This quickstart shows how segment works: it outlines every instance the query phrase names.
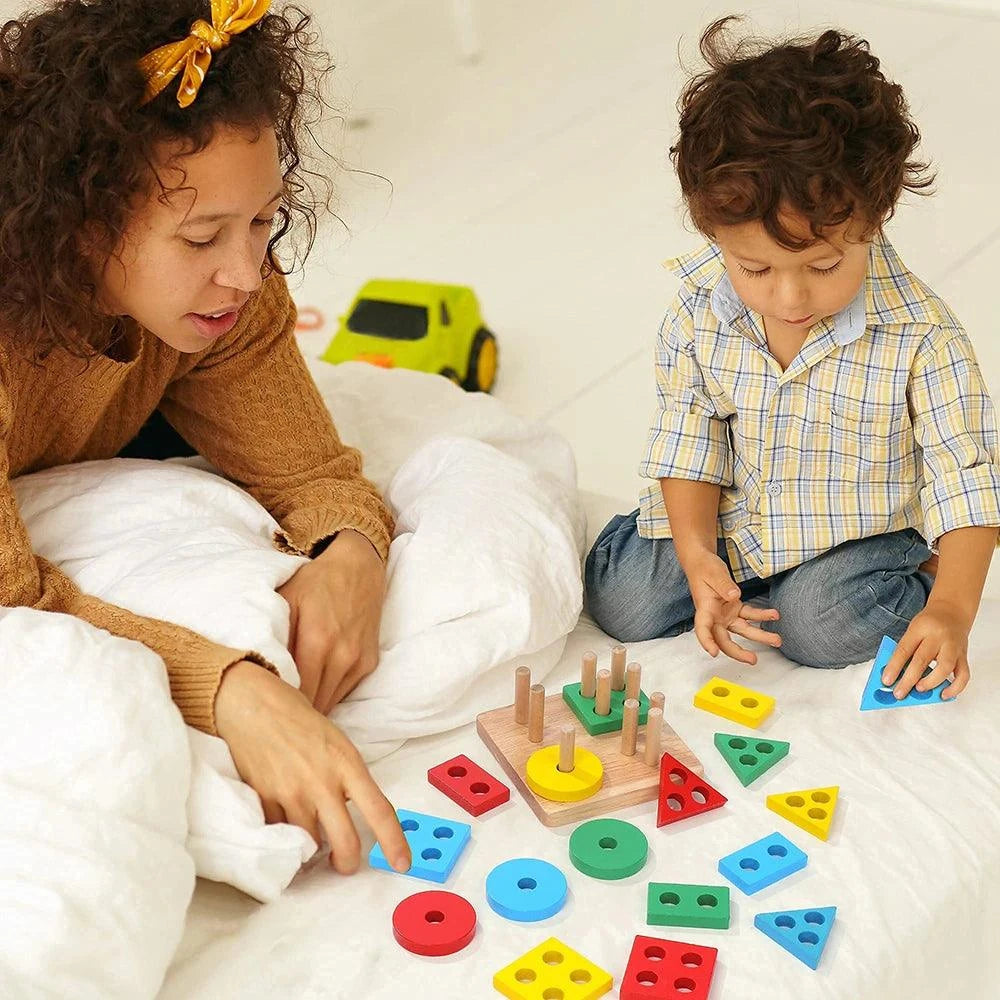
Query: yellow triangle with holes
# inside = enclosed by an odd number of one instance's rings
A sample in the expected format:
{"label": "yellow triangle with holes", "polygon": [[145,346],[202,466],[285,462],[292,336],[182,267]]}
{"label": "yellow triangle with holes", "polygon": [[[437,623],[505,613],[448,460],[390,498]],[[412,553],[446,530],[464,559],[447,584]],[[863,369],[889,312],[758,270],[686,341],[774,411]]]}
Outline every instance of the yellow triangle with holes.
{"label": "yellow triangle with holes", "polygon": [[766,801],[767,807],[809,833],[824,841],[828,838],[837,802],[839,786],[832,786],[768,795]]}

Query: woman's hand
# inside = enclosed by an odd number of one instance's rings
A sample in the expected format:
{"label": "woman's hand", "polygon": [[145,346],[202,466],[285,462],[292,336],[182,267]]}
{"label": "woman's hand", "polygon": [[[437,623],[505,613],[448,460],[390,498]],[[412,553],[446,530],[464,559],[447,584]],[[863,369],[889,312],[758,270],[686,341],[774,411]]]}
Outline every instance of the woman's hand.
{"label": "woman's hand", "polygon": [[320,846],[322,829],[331,848],[330,863],[343,875],[356,871],[360,861],[360,839],[345,803],[353,801],[372,828],[387,859],[397,871],[405,872],[411,865],[410,850],[392,805],[379,789],[355,747],[338,728],[314,709],[302,693],[256,663],[241,661],[226,670],[216,696],[215,711],[217,733],[227,742],[241,778],[260,795],[267,823],[287,821],[305,829]]}
{"label": "woman's hand", "polygon": [[289,649],[299,670],[301,691],[319,712],[326,715],[366,676],[376,668],[379,653],[378,640],[385,586],[385,565],[367,538],[353,530],[340,531],[320,555],[301,567],[278,591],[290,606]]}
{"label": "woman's hand", "polygon": [[776,609],[755,607],[742,603],[740,589],[731,576],[728,566],[714,551],[705,549],[684,559],[683,567],[687,576],[695,610],[694,627],[699,643],[713,658],[721,651],[734,660],[750,664],[757,664],[756,654],[743,648],[730,638],[729,632],[777,648],[781,643],[780,636],[756,626],[751,623],[777,620],[780,616]]}

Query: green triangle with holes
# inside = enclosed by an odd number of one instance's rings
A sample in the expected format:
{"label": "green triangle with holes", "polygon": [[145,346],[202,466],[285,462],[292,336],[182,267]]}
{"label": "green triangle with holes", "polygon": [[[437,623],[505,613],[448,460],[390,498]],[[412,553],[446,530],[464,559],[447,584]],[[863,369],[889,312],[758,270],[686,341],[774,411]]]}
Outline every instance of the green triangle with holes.
{"label": "green triangle with holes", "polygon": [[716,733],[714,739],[715,745],[744,787],[748,786],[789,753],[790,743],[766,738],[722,733]]}

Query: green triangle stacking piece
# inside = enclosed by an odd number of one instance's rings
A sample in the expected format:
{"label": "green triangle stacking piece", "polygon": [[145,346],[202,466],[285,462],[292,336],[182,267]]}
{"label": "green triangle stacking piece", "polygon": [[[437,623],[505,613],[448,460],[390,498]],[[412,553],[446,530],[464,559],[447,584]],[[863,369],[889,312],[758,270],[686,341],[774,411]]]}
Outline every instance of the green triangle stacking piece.
{"label": "green triangle stacking piece", "polygon": [[745,788],[788,754],[790,746],[789,742],[724,733],[716,733],[714,739],[717,748]]}

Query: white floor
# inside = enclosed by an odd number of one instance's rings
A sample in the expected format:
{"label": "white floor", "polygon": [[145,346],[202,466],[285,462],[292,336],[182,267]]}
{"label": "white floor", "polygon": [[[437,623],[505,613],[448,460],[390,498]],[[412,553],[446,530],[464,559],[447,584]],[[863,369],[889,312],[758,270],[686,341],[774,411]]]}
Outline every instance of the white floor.
{"label": "white floor", "polygon": [[[335,94],[348,122],[333,138],[344,165],[377,174],[338,172],[340,215],[352,231],[327,229],[296,298],[305,306],[322,282],[322,299],[345,306],[361,281],[378,275],[466,283],[478,290],[487,320],[499,336],[503,361],[495,394],[520,412],[547,421],[567,436],[576,450],[581,487],[624,497],[638,494],[636,468],[653,402],[651,357],[657,324],[675,286],[659,262],[700,242],[683,222],[677,185],[665,155],[677,123],[674,105],[684,76],[677,54],[694,65],[699,30],[734,4],[582,0],[509,0],[503,4],[394,0],[324,0],[318,23],[337,63]],[[1000,14],[996,0],[969,3],[839,2],[833,22],[828,4],[813,0],[754,4],[752,21],[761,31],[811,32],[832,24],[867,38],[889,76],[903,84],[924,137],[923,150],[939,167],[937,194],[901,204],[889,233],[910,267],[948,299],[968,327],[995,397],[1000,399],[1000,341],[991,285],[1000,266],[1000,220],[994,193],[1000,142],[995,99],[1000,90]],[[471,7],[481,52],[478,59],[462,59],[470,25],[452,14]],[[1000,597],[1000,570],[995,567],[988,589]]]}

